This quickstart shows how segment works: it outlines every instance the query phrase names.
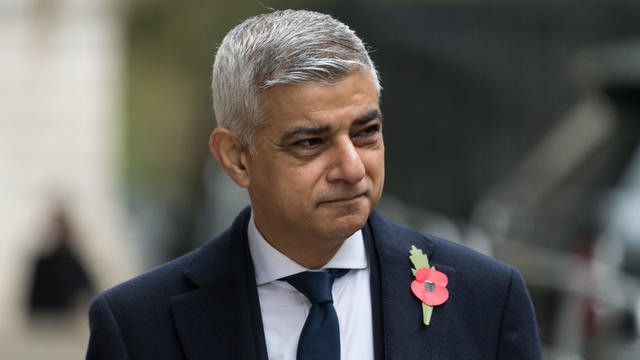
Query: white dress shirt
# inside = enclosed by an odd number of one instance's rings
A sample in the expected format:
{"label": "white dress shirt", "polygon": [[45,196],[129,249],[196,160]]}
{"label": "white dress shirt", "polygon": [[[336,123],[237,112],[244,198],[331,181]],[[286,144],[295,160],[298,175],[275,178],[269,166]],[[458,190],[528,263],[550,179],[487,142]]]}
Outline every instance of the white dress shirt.
{"label": "white dress shirt", "polygon": [[[291,285],[278,279],[301,272],[310,270],[292,260],[274,248],[265,240],[256,227],[252,213],[248,226],[248,243],[255,270],[255,274],[268,356],[270,360],[295,360],[299,337],[311,307],[309,300]],[[332,290],[333,299],[339,323],[341,350],[341,360],[359,359],[373,360],[373,337],[370,286],[370,273],[362,233],[358,231],[346,239],[336,254],[323,268],[346,268],[351,269],[347,274],[335,280]]]}

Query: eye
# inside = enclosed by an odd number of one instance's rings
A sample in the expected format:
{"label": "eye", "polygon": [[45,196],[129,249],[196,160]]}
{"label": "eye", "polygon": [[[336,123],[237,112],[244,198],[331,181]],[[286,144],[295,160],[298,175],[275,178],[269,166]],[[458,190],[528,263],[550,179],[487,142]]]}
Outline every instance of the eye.
{"label": "eye", "polygon": [[362,134],[368,136],[377,134],[380,130],[380,125],[376,124],[368,127],[361,131]]}
{"label": "eye", "polygon": [[304,148],[312,148],[318,146],[322,143],[322,139],[318,138],[307,138],[309,139],[305,139],[297,141],[293,144],[294,146]]}
{"label": "eye", "polygon": [[360,131],[355,134],[354,138],[364,138],[377,136],[380,132],[381,128],[379,124],[375,124],[367,127]]}
{"label": "eye", "polygon": [[289,145],[284,148],[287,153],[295,157],[302,159],[308,159],[317,155],[321,153],[324,148],[325,144],[325,140],[320,137],[314,137],[312,138],[307,138],[295,141]]}

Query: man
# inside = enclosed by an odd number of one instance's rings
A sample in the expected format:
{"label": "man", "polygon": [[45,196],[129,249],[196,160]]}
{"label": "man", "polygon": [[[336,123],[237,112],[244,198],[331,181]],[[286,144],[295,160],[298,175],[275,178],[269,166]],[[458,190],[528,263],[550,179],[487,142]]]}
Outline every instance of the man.
{"label": "man", "polygon": [[[384,178],[384,151],[378,75],[361,40],[345,25],[329,16],[312,12],[286,10],[250,18],[229,32],[217,52],[213,70],[213,99],[218,126],[210,136],[210,150],[231,179],[249,192],[251,206],[239,214],[231,228],[195,251],[105,292],[93,301],[90,312],[91,337],[87,354],[88,359],[503,359],[540,359],[540,350],[533,309],[523,281],[515,269],[454,244],[390,222],[374,210],[381,195]],[[316,288],[324,294],[322,300],[314,300]]]}

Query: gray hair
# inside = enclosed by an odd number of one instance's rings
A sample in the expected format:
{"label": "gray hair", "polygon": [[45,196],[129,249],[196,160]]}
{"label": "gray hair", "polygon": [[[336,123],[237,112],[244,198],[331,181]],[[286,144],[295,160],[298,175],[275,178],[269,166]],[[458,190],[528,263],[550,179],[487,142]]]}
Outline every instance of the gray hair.
{"label": "gray hair", "polygon": [[363,71],[369,74],[374,84],[379,98],[381,89],[377,72],[361,39],[346,25],[328,15],[304,10],[282,10],[256,16],[248,19],[231,30],[225,37],[217,52],[213,66],[212,87],[215,116],[219,126],[228,128],[242,139],[253,150],[253,133],[264,121],[260,107],[260,96],[263,91],[278,84],[298,84],[313,81],[321,81],[328,84],[332,84],[356,72]]}

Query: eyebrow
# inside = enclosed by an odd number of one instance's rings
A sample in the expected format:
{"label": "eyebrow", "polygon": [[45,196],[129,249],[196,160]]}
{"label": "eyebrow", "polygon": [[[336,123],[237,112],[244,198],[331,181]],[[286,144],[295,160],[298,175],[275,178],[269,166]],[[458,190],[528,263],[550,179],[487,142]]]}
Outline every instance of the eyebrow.
{"label": "eyebrow", "polygon": [[330,126],[299,126],[287,132],[283,135],[281,139],[281,143],[285,143],[290,139],[299,135],[320,135],[325,133],[330,130]]}
{"label": "eyebrow", "polygon": [[369,122],[378,118],[382,121],[382,115],[380,111],[376,109],[377,110],[371,110],[371,111],[356,119],[352,122],[352,126],[354,125],[356,126],[363,125]]}
{"label": "eyebrow", "polygon": [[[328,132],[331,130],[330,126],[300,126],[292,129],[284,134],[281,138],[281,143],[285,143],[292,138],[301,135],[320,135]],[[378,118],[382,121],[382,115],[378,109],[372,110],[361,116],[357,118],[352,122],[351,126],[358,126],[363,125],[369,122]]]}

